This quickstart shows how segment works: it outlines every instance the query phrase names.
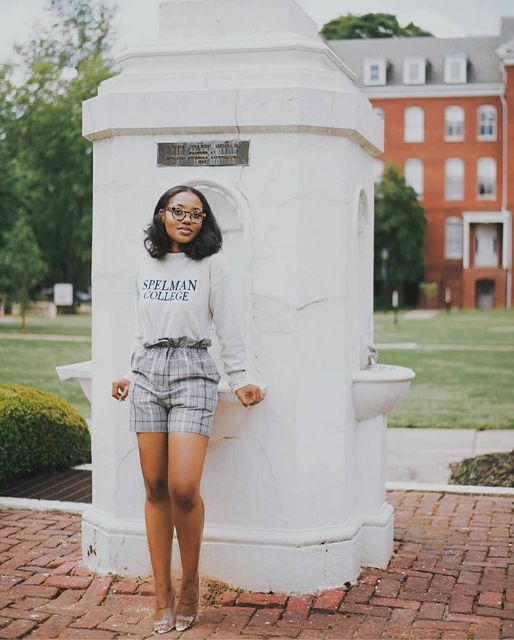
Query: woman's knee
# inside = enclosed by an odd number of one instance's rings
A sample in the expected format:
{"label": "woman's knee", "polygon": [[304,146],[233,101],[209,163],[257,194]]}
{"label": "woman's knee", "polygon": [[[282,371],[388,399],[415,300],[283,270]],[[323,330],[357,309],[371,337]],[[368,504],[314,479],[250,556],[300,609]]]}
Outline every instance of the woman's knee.
{"label": "woman's knee", "polygon": [[166,480],[162,478],[155,479],[145,479],[145,483],[146,497],[149,502],[158,502],[169,498],[168,490]]}
{"label": "woman's knee", "polygon": [[200,499],[198,487],[189,485],[180,485],[178,486],[170,486],[168,490],[172,501],[177,507],[185,511],[190,511],[195,508]]}

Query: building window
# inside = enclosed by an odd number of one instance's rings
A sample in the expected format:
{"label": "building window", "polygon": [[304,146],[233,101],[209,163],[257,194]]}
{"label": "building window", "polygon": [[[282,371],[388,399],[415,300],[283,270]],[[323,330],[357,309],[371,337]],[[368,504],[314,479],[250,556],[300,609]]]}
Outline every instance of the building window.
{"label": "building window", "polygon": [[462,159],[456,158],[450,158],[445,161],[445,200],[461,200],[464,196],[464,163]]}
{"label": "building window", "polygon": [[426,63],[424,58],[405,58],[403,65],[403,84],[426,84]]}
{"label": "building window", "polygon": [[477,117],[477,122],[478,126],[477,133],[477,138],[480,140],[496,140],[496,124],[497,120],[495,107],[491,105],[483,105],[478,108]]}
{"label": "building window", "polygon": [[364,61],[364,85],[386,85],[386,62],[382,59],[368,59]]}
{"label": "building window", "polygon": [[422,108],[418,107],[407,107],[404,112],[404,142],[424,142],[424,112]]}
{"label": "building window", "polygon": [[407,159],[404,165],[404,174],[406,183],[416,191],[418,199],[423,199],[424,179],[424,173],[423,162],[419,159]]}
{"label": "building window", "polygon": [[485,158],[479,158],[477,164],[477,199],[496,199],[496,159],[483,157]]}
{"label": "building window", "polygon": [[445,109],[445,140],[450,141],[460,141],[464,140],[464,109],[459,106],[450,106]]}
{"label": "building window", "polygon": [[374,182],[376,183],[381,181],[383,176],[384,165],[383,161],[379,160],[380,159],[375,159],[374,162]]}
{"label": "building window", "polygon": [[445,221],[445,257],[447,259],[462,259],[462,218],[456,217],[448,217]]}
{"label": "building window", "polygon": [[467,57],[462,55],[463,56],[449,56],[445,57],[444,66],[444,79],[445,83],[467,83]]}

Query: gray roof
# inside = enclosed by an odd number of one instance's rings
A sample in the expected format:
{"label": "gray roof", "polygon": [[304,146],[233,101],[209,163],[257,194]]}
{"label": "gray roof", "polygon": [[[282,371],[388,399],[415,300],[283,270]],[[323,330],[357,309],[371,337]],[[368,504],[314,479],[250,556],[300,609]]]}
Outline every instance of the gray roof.
{"label": "gray roof", "polygon": [[443,67],[445,55],[465,54],[468,58],[468,83],[478,83],[501,82],[499,59],[495,50],[514,36],[514,17],[503,17],[502,21],[501,36],[479,36],[452,38],[420,37],[404,38],[385,38],[342,40],[327,40],[326,43],[334,52],[359,77],[359,84],[362,84],[364,59],[369,58],[383,58],[391,64],[387,72],[387,86],[403,85],[403,59],[409,57],[424,57],[428,61],[426,84],[444,84]]}

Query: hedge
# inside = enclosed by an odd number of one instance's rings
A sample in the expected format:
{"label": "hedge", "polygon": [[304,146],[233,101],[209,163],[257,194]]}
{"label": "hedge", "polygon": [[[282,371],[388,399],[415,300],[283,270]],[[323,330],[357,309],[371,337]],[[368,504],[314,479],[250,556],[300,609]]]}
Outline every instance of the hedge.
{"label": "hedge", "polygon": [[502,452],[486,454],[482,454],[474,457],[467,458],[459,462],[450,463],[451,475],[448,484],[473,485],[484,486],[505,487],[510,488],[514,487],[514,449],[509,452]]}
{"label": "hedge", "polygon": [[70,403],[54,394],[34,388],[18,385],[0,385],[0,489],[5,487],[15,478],[62,470],[73,466],[91,461],[91,442],[88,426],[84,419]]}

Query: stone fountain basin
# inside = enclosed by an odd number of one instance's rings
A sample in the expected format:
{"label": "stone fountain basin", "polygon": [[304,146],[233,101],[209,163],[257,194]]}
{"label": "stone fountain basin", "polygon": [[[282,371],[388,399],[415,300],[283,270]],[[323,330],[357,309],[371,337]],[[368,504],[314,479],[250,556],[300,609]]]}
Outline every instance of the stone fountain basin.
{"label": "stone fountain basin", "polygon": [[[55,367],[60,380],[63,381],[72,378],[77,378],[84,394],[89,401],[92,402],[92,361],[90,360]],[[219,401],[239,405],[240,402],[236,395],[231,389],[228,383],[228,380],[222,379],[218,386]],[[267,386],[266,383],[261,383],[260,386],[265,394]]]}
{"label": "stone fountain basin", "polygon": [[382,414],[386,415],[398,404],[402,401],[416,373],[411,369],[406,367],[384,364],[379,364],[354,372],[352,376],[352,395],[356,416],[358,421],[366,420]]}
{"label": "stone fountain basin", "polygon": [[84,361],[66,365],[58,366],[56,368],[57,373],[61,381],[72,378],[77,378],[80,384],[82,391],[87,398],[91,403],[92,397],[92,361]]}

